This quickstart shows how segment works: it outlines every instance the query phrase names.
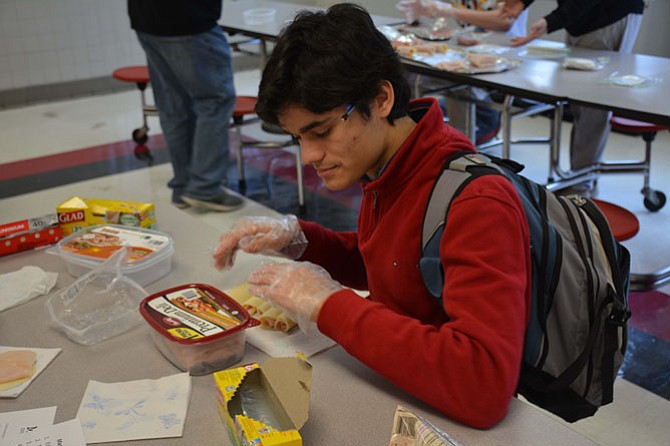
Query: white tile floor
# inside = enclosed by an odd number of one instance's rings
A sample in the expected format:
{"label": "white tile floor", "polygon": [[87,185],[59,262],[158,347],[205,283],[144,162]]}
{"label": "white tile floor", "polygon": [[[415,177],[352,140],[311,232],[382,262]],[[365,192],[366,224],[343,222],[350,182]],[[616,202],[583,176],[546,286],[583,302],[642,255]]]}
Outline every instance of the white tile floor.
{"label": "white tile floor", "polygon": [[[138,92],[132,91],[0,111],[0,164],[129,139],[130,132],[141,122]],[[668,445],[670,437],[670,402],[623,380],[618,380],[615,396],[615,403],[602,409],[596,417],[570,425],[575,430],[603,445]],[[45,193],[34,193],[0,200],[0,222],[8,215],[38,215],[53,211],[56,201],[81,193],[99,198],[112,198],[156,202],[158,207],[169,204],[169,192],[165,185],[171,174],[169,163],[158,166],[54,188]],[[640,221],[640,234],[625,243],[632,252],[634,272],[650,272],[670,263],[670,204],[655,214],[644,209],[641,196],[642,176],[632,175],[603,175],[599,185],[599,197],[620,205],[634,212]],[[670,164],[670,133],[659,134],[653,145],[652,187],[670,194],[670,176],[665,171]],[[547,149],[543,146],[524,145],[512,148],[513,157],[526,165],[526,176],[541,182],[546,179],[548,162]],[[274,214],[273,210],[249,201],[243,210],[228,214],[206,213],[186,210],[192,215],[222,230],[227,229],[240,215],[259,214]],[[642,139],[612,133],[605,157],[616,159],[641,157],[643,145]],[[516,135],[539,135],[549,127],[545,118],[524,118],[514,121],[513,128]],[[256,70],[235,74],[238,94],[256,95],[260,72]],[[150,118],[151,133],[161,133],[158,119]],[[564,124],[563,143],[568,142],[569,124]],[[669,293],[670,285],[661,290]]]}

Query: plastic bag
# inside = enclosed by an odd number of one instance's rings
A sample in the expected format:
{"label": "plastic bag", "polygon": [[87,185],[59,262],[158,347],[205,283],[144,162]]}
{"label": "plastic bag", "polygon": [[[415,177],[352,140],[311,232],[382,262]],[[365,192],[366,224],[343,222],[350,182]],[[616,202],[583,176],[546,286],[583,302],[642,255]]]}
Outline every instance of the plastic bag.
{"label": "plastic bag", "polygon": [[387,446],[465,446],[448,434],[438,428],[425,418],[408,410],[402,406],[397,406],[394,416],[392,435]]}
{"label": "plastic bag", "polygon": [[633,88],[646,87],[656,82],[657,80],[653,78],[649,78],[635,74],[622,74],[615,72],[609,76],[602,81],[602,83],[619,86]]}
{"label": "plastic bag", "polygon": [[563,62],[562,67],[568,69],[587,71],[595,71],[600,70],[609,62],[608,58],[600,58],[594,59],[588,58],[570,57],[566,57]]}
{"label": "plastic bag", "polygon": [[51,296],[46,303],[47,310],[56,328],[62,331],[73,341],[85,345],[91,345],[128,331],[140,322],[139,303],[148,294],[137,282],[122,274],[121,266],[128,253],[127,248],[117,251],[103,263],[79,278],[69,286]]}

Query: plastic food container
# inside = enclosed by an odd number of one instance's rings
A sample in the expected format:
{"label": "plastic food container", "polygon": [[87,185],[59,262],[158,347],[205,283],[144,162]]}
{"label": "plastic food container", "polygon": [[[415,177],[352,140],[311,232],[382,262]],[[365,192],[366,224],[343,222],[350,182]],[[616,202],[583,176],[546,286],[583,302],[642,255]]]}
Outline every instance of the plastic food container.
{"label": "plastic food container", "polygon": [[[126,253],[119,251],[102,264],[80,277],[72,284],[49,297],[45,304],[54,326],[64,332],[72,341],[85,345],[92,345],[121,334],[140,324],[142,319],[136,309],[147,293],[141,286],[131,279],[120,274],[120,264]],[[117,270],[117,274],[109,274],[107,269],[112,264]]]}
{"label": "plastic food container", "polygon": [[68,272],[76,278],[100,265],[115,252],[124,246],[130,247],[130,254],[121,267],[121,273],[143,286],[152,283],[169,273],[174,246],[173,239],[169,234],[144,228],[110,224],[104,224],[85,228],[63,239],[55,246],[55,250],[67,264]]}
{"label": "plastic food container", "polygon": [[140,305],[140,313],[149,325],[152,340],[160,352],[171,362],[182,370],[187,371],[192,375],[202,375],[226,368],[240,360],[245,352],[245,330],[260,323],[251,317],[247,311],[233,299],[214,287],[203,284],[187,284],[156,293],[145,298]]}
{"label": "plastic food container", "polygon": [[260,25],[274,22],[276,15],[276,10],[271,8],[252,8],[254,9],[245,10],[243,13],[243,18],[246,25]]}

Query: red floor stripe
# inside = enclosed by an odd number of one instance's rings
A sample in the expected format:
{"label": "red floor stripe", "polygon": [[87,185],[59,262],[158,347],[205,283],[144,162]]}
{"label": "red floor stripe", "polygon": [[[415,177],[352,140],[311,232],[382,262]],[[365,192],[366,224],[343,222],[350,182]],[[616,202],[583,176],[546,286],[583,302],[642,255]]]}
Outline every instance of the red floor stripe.
{"label": "red floor stripe", "polygon": [[629,303],[632,312],[631,325],[637,329],[664,340],[670,342],[670,296],[655,290],[643,292],[633,292],[630,294]]}
{"label": "red floor stripe", "polygon": [[[0,181],[4,181],[66,168],[79,166],[132,154],[134,149],[137,144],[131,140],[107,144],[23,160],[8,163],[0,164]],[[152,135],[148,145],[152,151],[165,149],[164,136],[160,135]]]}

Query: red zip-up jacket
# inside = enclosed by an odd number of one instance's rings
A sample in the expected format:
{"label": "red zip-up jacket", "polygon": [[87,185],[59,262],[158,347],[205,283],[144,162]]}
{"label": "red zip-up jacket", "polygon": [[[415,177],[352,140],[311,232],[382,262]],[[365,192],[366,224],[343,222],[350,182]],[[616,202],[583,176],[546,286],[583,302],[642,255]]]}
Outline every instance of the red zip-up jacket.
{"label": "red zip-up jacket", "polygon": [[445,275],[442,307],[426,290],[417,267],[421,252],[422,221],[432,187],[447,158],[456,151],[473,150],[471,143],[460,133],[445,124],[437,102],[431,99],[420,99],[412,102],[410,115],[418,124],[378,178],[364,184],[357,232],[334,232],[311,222],[300,221],[309,243],[302,259],[322,265],[343,285],[371,292],[367,300],[348,290],[342,290],[329,297],[322,307],[317,323],[320,331],[337,342],[352,355],[401,388],[454,419],[477,428],[489,428],[505,417],[516,388],[520,370],[524,335],[529,310],[531,266],[529,233],[522,205],[511,183],[499,176],[491,175],[472,180],[452,204],[440,247],[440,256]]}

